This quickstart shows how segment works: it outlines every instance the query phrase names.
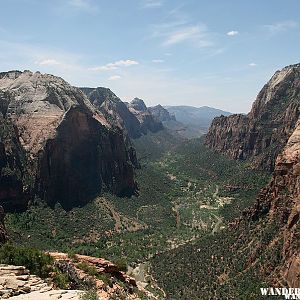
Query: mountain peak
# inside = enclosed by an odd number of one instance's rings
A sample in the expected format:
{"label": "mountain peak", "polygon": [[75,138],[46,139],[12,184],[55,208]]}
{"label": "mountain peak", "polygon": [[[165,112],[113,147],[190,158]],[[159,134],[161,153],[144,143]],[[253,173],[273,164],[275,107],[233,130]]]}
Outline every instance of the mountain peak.
{"label": "mountain peak", "polygon": [[162,122],[171,121],[171,120],[176,121],[176,119],[174,114],[170,114],[168,110],[163,107],[162,105],[158,104],[158,105],[151,107],[148,108],[152,115],[158,120]]}
{"label": "mountain peak", "polygon": [[141,112],[145,112],[147,109],[147,107],[142,99],[135,97],[130,103],[130,107],[134,108],[136,110]]}

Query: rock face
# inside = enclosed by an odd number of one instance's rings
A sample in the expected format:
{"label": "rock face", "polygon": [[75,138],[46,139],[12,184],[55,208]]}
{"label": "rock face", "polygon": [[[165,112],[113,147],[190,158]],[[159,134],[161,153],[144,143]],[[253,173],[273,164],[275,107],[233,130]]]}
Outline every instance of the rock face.
{"label": "rock face", "polygon": [[[0,204],[9,210],[24,198],[25,191],[29,193],[31,197],[37,195],[46,200],[48,204],[53,205],[58,201],[66,209],[87,203],[95,195],[104,191],[110,191],[119,195],[131,195],[135,189],[134,172],[135,154],[134,150],[124,138],[122,131],[96,109],[79,89],[71,86],[61,78],[46,74],[16,71],[0,73],[0,98],[2,118],[0,124],[10,124],[14,134],[8,135],[1,132],[0,161],[6,171],[1,170],[1,181],[7,177],[7,183],[3,188],[1,184]],[[17,174],[7,175],[7,168],[12,169]],[[26,170],[29,174],[26,178],[22,170]],[[12,145],[20,151],[12,150]]]}
{"label": "rock face", "polygon": [[147,110],[147,108],[143,100],[139,98],[135,97],[137,98],[135,98],[131,101],[129,106],[136,111],[141,112],[146,112]]}
{"label": "rock face", "polygon": [[53,288],[40,278],[34,275],[30,275],[29,271],[25,267],[21,266],[5,265],[0,265],[0,299],[6,299],[10,298],[14,299],[13,297],[21,294],[25,294],[33,292],[45,292],[49,291]]}
{"label": "rock face", "polygon": [[27,184],[28,180],[28,172],[24,169],[24,165],[26,158],[26,154],[19,140],[19,135],[17,127],[8,120],[2,116],[0,111],[0,203],[6,211],[22,210],[26,208],[28,199],[27,198],[28,188]]}
{"label": "rock face", "polygon": [[158,132],[158,131],[163,129],[163,125],[162,122],[154,117],[151,112],[146,106],[143,100],[138,98],[134,98],[128,105],[129,110],[136,116],[140,123],[140,129],[143,134],[147,134],[148,131],[153,132]]}
{"label": "rock face", "polygon": [[234,159],[247,159],[252,158],[254,167],[262,167],[269,170],[273,170],[276,158],[285,145],[289,137],[292,133],[298,120],[300,112],[300,64],[284,67],[281,71],[277,71],[270,80],[263,88],[258,95],[248,115],[232,115],[228,117],[223,116],[215,118],[206,137],[205,143],[209,147]]}
{"label": "rock face", "polygon": [[101,87],[95,88],[80,88],[87,96],[93,105],[103,113],[108,119],[112,119],[114,123],[118,125],[122,130],[126,130],[128,134],[131,138],[137,138],[141,136],[140,123],[136,116],[130,112],[125,103],[122,102],[110,89]]}
{"label": "rock face", "polygon": [[133,99],[130,104],[122,102],[110,89],[101,87],[96,88],[80,88],[87,96],[92,104],[109,120],[111,120],[120,128],[127,133],[129,137],[133,138],[133,139],[141,137],[143,134],[147,134],[148,131],[152,132],[156,132],[163,129],[163,126],[160,120],[156,119],[151,113],[150,109],[147,108],[143,100],[137,98]]}
{"label": "rock face", "polygon": [[[234,224],[234,228],[238,228],[241,233],[236,244],[238,248],[248,248],[249,254],[247,258],[248,262],[247,268],[254,268],[259,272],[261,277],[273,286],[285,286],[292,287],[299,286],[300,282],[299,272],[300,266],[300,249],[299,245],[300,231],[300,125],[299,117],[300,101],[300,64],[286,67],[275,73],[271,79],[260,92],[248,115],[235,115],[227,117],[223,116],[215,119],[206,138],[206,143],[209,147],[225,154],[234,159],[250,159],[256,167],[263,167],[274,171],[272,179],[268,185],[260,192],[254,206],[243,213],[242,217]],[[241,242],[244,238],[252,247],[247,246]]]}
{"label": "rock face", "polygon": [[175,121],[176,121],[175,115],[174,114],[170,114],[168,110],[163,107],[160,104],[152,107],[149,107],[148,109],[153,116],[158,120],[162,122]]}
{"label": "rock face", "polygon": [[[270,183],[266,188],[262,190],[256,202],[256,205],[247,212],[246,218],[250,217],[254,221],[258,221],[263,218],[267,219],[269,223],[276,223],[278,228],[274,239],[270,241],[268,246],[270,253],[278,241],[282,241],[282,246],[280,254],[281,259],[280,263],[268,270],[266,276],[277,279],[281,277],[287,283],[289,287],[300,286],[299,272],[300,268],[300,249],[299,245],[300,233],[300,123],[298,122],[296,128],[289,139],[282,153],[277,158],[273,177]],[[255,261],[255,254],[252,260]],[[276,284],[281,283],[275,281]]]}

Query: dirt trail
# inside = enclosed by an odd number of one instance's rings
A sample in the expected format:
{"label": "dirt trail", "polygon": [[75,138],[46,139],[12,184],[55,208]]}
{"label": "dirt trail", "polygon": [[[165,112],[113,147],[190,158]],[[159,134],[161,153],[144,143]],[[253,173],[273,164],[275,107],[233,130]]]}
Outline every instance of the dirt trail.
{"label": "dirt trail", "polygon": [[115,221],[115,230],[116,232],[120,232],[122,228],[121,218],[119,213],[117,212],[112,204],[104,198],[100,198],[99,200],[98,198],[96,203],[101,205],[110,212],[110,214]]}
{"label": "dirt trail", "polygon": [[221,218],[214,214],[211,214],[218,220],[214,227],[212,231],[212,234],[214,234],[219,230],[220,226],[221,225],[223,221],[222,218]]}
{"label": "dirt trail", "polygon": [[104,198],[98,198],[96,201],[97,204],[100,205],[106,209],[114,220],[115,224],[114,228],[116,232],[121,232],[122,229],[125,229],[126,231],[133,232],[138,230],[147,228],[147,225],[142,224],[138,222],[138,220],[131,219],[127,217],[124,216],[117,211],[114,206],[111,202]]}

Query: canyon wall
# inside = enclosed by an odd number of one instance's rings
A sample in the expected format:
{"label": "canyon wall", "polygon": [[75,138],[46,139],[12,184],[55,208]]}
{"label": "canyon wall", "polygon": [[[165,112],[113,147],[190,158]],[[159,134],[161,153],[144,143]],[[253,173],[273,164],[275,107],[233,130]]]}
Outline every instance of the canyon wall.
{"label": "canyon wall", "polygon": [[246,115],[239,114],[226,117],[222,116],[214,119],[205,140],[206,145],[210,148],[222,153],[233,159],[251,159],[253,168],[264,168],[273,171],[276,158],[283,148],[294,129],[298,120],[300,112],[300,64],[285,67],[281,70],[276,72],[267,84],[263,88],[258,95],[254,103],[250,112]]}
{"label": "canyon wall", "polygon": [[[123,133],[113,120],[109,120],[99,111],[95,108],[81,90],[71,86],[61,78],[46,74],[16,71],[0,73],[1,128],[0,153],[1,179],[0,190],[0,205],[4,206],[5,210],[14,211],[22,208],[19,204],[26,204],[28,200],[38,196],[52,205],[58,202],[67,209],[76,206],[85,204],[97,194],[108,191],[121,196],[134,194],[136,187],[134,176],[134,168],[137,164],[135,152],[129,141],[125,139]],[[10,126],[9,130],[9,134],[5,133],[6,126]]]}

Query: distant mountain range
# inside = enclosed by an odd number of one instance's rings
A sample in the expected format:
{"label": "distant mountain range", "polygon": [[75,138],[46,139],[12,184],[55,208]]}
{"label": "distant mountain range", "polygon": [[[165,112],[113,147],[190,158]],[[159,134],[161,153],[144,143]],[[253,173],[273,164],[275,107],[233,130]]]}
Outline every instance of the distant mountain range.
{"label": "distant mountain range", "polygon": [[176,121],[174,120],[163,122],[164,126],[179,133],[183,136],[187,138],[199,137],[207,132],[210,125],[213,119],[218,116],[228,116],[232,114],[226,111],[206,106],[199,107],[187,106],[165,106],[171,115],[175,116]]}

